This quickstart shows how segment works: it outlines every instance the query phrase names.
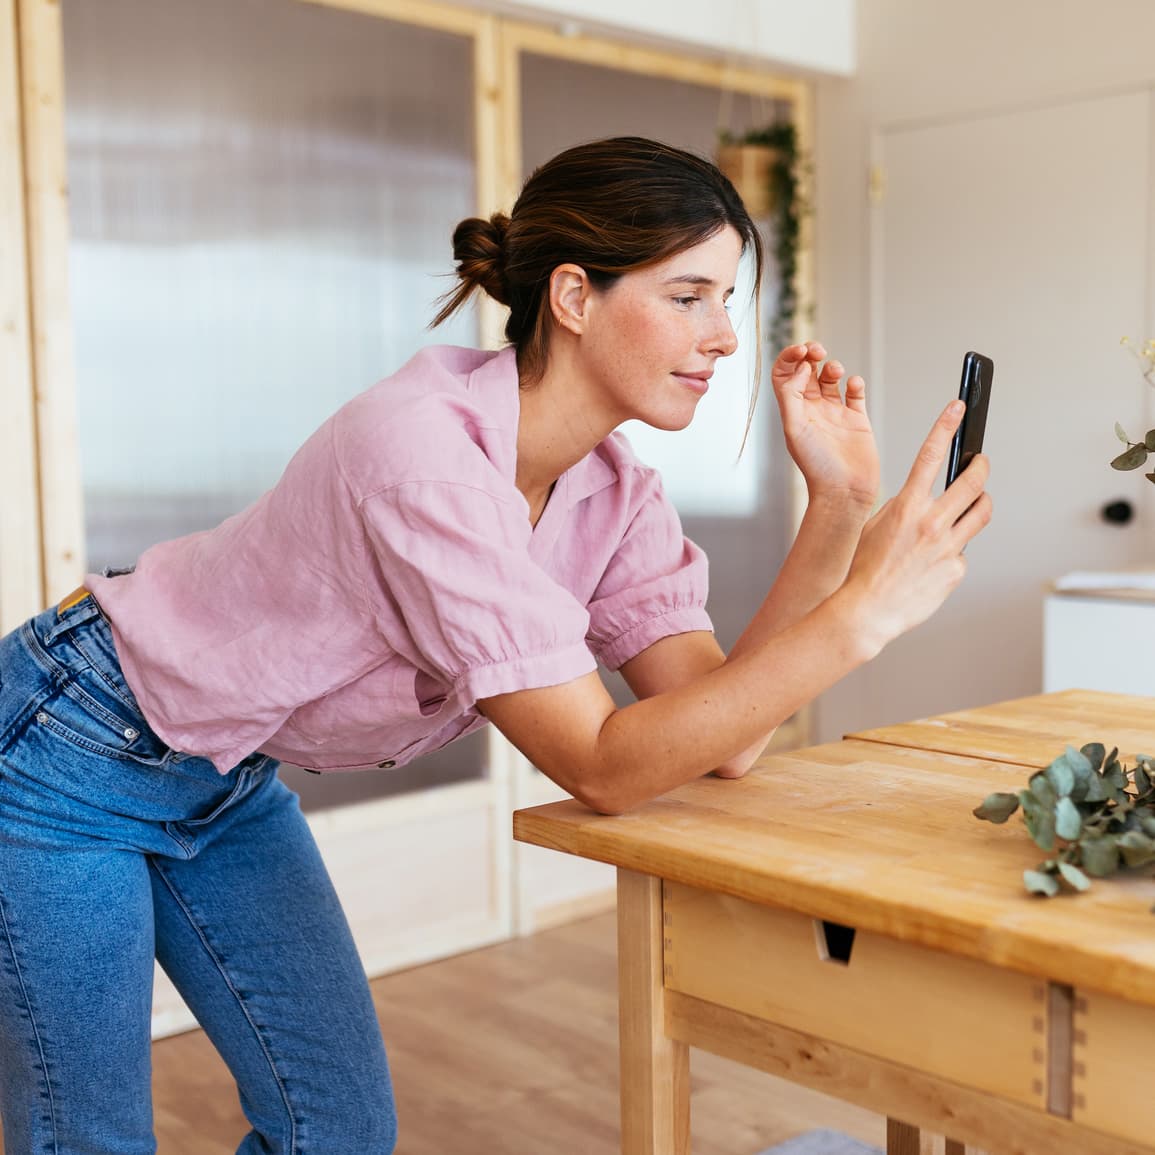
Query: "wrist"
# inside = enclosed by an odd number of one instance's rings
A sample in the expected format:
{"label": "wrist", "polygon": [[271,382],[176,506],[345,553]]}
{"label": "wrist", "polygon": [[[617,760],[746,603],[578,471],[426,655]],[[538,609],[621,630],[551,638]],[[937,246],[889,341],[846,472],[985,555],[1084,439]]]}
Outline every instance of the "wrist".
{"label": "wrist", "polygon": [[872,492],[857,491],[848,489],[830,489],[808,485],[808,495],[807,512],[813,511],[818,515],[854,521],[863,524],[869,517],[876,503],[876,494]]}
{"label": "wrist", "polygon": [[892,639],[884,621],[869,597],[854,584],[846,582],[827,598],[825,607],[833,618],[833,627],[846,646],[846,659],[855,667],[873,660]]}

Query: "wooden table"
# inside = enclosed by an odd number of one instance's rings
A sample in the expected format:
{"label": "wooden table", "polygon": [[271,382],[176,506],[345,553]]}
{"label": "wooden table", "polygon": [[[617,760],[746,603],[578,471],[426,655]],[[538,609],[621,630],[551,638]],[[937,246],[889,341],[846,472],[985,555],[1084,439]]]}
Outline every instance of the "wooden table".
{"label": "wooden table", "polygon": [[1001,827],[973,819],[970,812],[987,793],[1024,787],[1030,768],[1048,764],[1068,743],[1117,742],[1124,753],[1155,753],[1155,700],[1078,692],[1036,697],[865,733],[833,744],[766,758],[743,780],[701,779],[620,817],[598,816],[571,800],[515,813],[515,838],[617,865],[624,1155],[684,1155],[690,1150],[688,1047],[701,1047],[886,1114],[891,1155],[918,1155],[920,1129],[948,1136],[947,1155],[962,1155],[963,1142],[999,1155],[1155,1155],[1155,1095],[1147,1088],[1155,1069],[1155,882],[1148,874],[1097,881],[1088,893],[1046,900],[1026,895],[1020,876],[1042,858],[1017,817]]}

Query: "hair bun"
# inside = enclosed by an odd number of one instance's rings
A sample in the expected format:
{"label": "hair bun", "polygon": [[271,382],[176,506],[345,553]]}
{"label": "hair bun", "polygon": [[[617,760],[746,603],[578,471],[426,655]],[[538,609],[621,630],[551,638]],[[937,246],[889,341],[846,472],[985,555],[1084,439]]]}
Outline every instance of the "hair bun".
{"label": "hair bun", "polygon": [[453,251],[460,280],[470,288],[479,287],[504,306],[509,304],[509,292],[505,272],[504,246],[510,223],[509,216],[496,212],[489,220],[473,217],[460,222],[453,234]]}

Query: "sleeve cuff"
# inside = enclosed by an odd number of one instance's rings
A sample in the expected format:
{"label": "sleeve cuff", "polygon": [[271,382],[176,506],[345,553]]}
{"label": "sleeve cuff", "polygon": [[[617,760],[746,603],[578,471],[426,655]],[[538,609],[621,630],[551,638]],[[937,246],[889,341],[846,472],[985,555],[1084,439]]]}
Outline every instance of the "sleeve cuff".
{"label": "sleeve cuff", "polygon": [[461,712],[468,710],[480,699],[511,692],[562,684],[576,679],[596,670],[596,662],[588,647],[582,642],[562,649],[534,655],[526,655],[473,668],[459,677],[455,683],[454,690]]}
{"label": "sleeve cuff", "polygon": [[703,606],[686,606],[646,619],[614,638],[595,644],[594,650],[597,657],[607,669],[615,670],[648,647],[663,638],[686,632],[701,631],[713,632],[713,626],[709,615]]}

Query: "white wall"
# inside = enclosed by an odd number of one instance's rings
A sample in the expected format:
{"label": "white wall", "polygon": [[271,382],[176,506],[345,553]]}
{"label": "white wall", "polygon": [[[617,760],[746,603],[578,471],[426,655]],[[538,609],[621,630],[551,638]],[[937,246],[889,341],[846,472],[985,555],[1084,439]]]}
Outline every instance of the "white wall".
{"label": "white wall", "polygon": [[[972,573],[940,616],[829,693],[819,704],[818,737],[826,741],[854,729],[1041,690],[1042,584],[1063,557],[1063,544],[1078,538],[1081,547],[1065,552],[1067,568],[1091,568],[1116,561],[1155,562],[1153,487],[1135,475],[1113,474],[1105,464],[1118,448],[1110,433],[1119,405],[1155,425],[1154,396],[1116,345],[1118,336],[1155,334],[1155,139],[1155,5],[1148,0],[863,0],[858,7],[858,75],[819,83],[816,120],[818,329],[828,346],[852,367],[867,370],[880,427],[886,485],[894,491],[918,445],[915,434],[938,408],[897,378],[888,321],[901,306],[878,256],[896,243],[893,216],[889,241],[879,233],[887,213],[867,197],[871,159],[895,155],[920,132],[955,131],[971,142],[1007,142],[1039,113],[1039,123],[1061,126],[1044,175],[1009,163],[984,175],[1001,205],[1015,205],[1025,221],[1053,212],[1058,193],[1069,194],[1055,241],[1106,235],[1114,250],[1089,265],[1084,291],[1089,308],[1073,307],[1074,323],[1057,324],[1041,305],[1050,291],[1041,268],[1032,286],[1028,242],[1004,216],[993,217],[986,242],[970,233],[956,257],[1015,272],[1012,278],[992,272],[990,287],[1005,315],[1021,322],[1023,338],[1012,350],[1016,373],[998,376],[987,447],[1000,446],[991,485],[997,512],[987,540],[968,550]],[[1134,497],[1139,522],[1123,531],[1104,526],[1094,516],[1100,494],[1113,490]],[[1075,429],[1060,389],[1103,396],[1101,419]],[[1093,314],[1111,292],[1118,323]],[[924,289],[930,297],[942,291],[934,267],[927,267]],[[1103,268],[1120,269],[1128,289],[1104,283]],[[1106,220],[1107,203],[1126,206],[1126,220]],[[1032,352],[1051,357],[1046,372],[1032,368]],[[1080,487],[1063,489],[1070,470],[1080,471]],[[1117,104],[1130,112],[1125,128],[1110,110]],[[1073,457],[1051,451],[1057,441],[1074,446]],[[1035,552],[1047,550],[1046,561],[1031,568]],[[920,254],[898,253],[909,265]],[[1122,183],[1126,195],[1110,203]],[[949,393],[958,377],[941,383]],[[952,663],[952,649],[967,658]]]}
{"label": "white wall", "polygon": [[508,4],[500,0],[470,0],[477,6],[532,18],[555,17],[576,31],[616,30],[659,41],[713,50],[733,58],[736,63],[771,63],[777,67],[846,76],[854,70],[854,0],[676,0],[517,0]]}

